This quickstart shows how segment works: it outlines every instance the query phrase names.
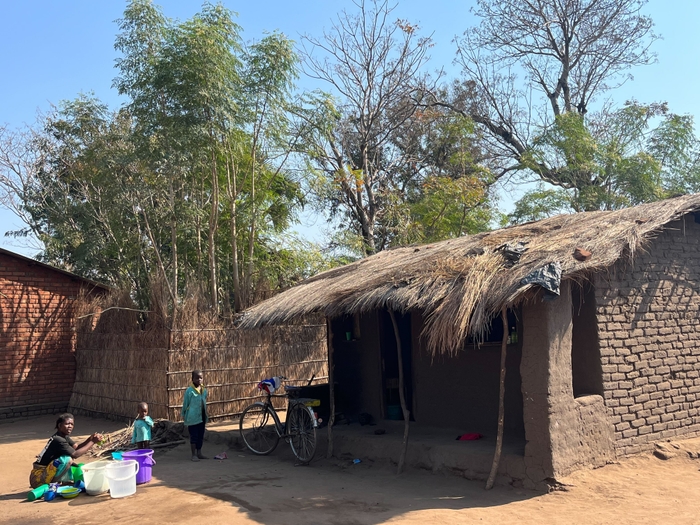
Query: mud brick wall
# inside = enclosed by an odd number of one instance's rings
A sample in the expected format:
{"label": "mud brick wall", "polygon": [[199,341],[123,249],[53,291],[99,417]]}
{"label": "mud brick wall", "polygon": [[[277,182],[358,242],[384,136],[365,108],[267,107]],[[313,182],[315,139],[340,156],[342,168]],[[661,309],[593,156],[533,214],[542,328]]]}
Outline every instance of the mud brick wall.
{"label": "mud brick wall", "polygon": [[655,441],[679,437],[691,437],[700,435],[700,227],[692,214],[667,226],[643,253],[636,254],[633,263],[620,262],[608,275],[601,275],[596,280],[596,297],[605,402],[615,431],[615,444],[618,454],[627,455],[651,449]]}
{"label": "mud brick wall", "polygon": [[613,438],[601,395],[592,395],[575,398],[573,391],[572,368],[572,336],[573,328],[571,283],[563,282],[561,288],[561,295],[553,301],[532,300],[523,306],[523,351],[521,365],[522,389],[524,408],[524,422],[527,442],[525,448],[526,486],[538,487],[549,478],[556,478],[586,466],[601,466],[614,459]]}
{"label": "mud brick wall", "polygon": [[27,260],[0,253],[0,419],[45,413],[53,413],[65,410],[70,398],[75,376],[74,337],[72,315],[72,304],[79,292],[82,282],[78,279]]}

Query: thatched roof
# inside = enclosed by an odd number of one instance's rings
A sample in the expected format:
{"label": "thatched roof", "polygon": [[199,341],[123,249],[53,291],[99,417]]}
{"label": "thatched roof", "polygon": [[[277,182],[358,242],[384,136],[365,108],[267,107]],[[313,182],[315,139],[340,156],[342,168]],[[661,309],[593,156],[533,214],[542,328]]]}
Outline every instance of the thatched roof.
{"label": "thatched roof", "polygon": [[[423,310],[426,315],[425,335],[430,350],[436,353],[451,352],[460,348],[468,334],[480,335],[503,306],[515,305],[540,288],[536,285],[523,285],[520,281],[534,270],[553,262],[561,264],[562,280],[582,278],[594,271],[608,267],[624,256],[631,257],[668,223],[700,208],[700,193],[616,211],[600,211],[558,216],[539,221],[425,245],[400,248],[382,252],[350,264],[321,273],[278,295],[251,308],[244,313],[240,326],[246,328],[286,322],[312,312],[320,312],[330,317],[388,308],[398,311]],[[519,241],[526,243],[527,248],[518,262],[511,267],[499,246]],[[573,255],[577,247],[593,254],[586,261],[577,260]]]}

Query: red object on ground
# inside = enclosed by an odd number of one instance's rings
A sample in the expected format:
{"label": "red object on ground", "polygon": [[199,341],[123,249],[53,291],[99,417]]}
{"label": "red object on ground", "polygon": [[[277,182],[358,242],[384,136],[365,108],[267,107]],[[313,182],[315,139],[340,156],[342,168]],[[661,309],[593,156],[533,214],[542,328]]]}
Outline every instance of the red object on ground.
{"label": "red object on ground", "polygon": [[480,433],[466,433],[459,436],[458,436],[457,440],[464,441],[473,440],[477,440],[483,437]]}

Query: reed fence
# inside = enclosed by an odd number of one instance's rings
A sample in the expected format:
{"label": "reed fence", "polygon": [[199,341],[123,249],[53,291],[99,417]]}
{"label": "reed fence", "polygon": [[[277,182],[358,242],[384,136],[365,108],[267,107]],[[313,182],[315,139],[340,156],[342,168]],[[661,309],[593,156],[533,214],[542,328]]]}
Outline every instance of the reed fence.
{"label": "reed fence", "polygon": [[328,378],[326,326],[322,318],[310,318],[298,324],[265,327],[254,330],[238,330],[229,322],[204,315],[192,315],[192,309],[183,308],[174,328],[170,328],[170,321],[159,315],[149,315],[146,322],[126,297],[111,297],[95,299],[82,298],[78,314],[76,346],[76,378],[69,408],[77,414],[99,415],[121,420],[135,418],[138,402],[147,401],[151,417],[179,421],[184,393],[189,384],[192,370],[202,370],[208,394],[208,414],[211,420],[235,417],[260,394],[255,387],[262,378],[278,375],[287,376],[291,384],[305,384],[313,376],[315,383],[326,383]]}

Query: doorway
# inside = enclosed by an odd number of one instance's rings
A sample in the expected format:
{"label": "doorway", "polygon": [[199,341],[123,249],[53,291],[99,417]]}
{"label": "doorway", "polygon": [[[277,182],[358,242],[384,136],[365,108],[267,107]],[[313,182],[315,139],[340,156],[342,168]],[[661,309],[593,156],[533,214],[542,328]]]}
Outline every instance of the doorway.
{"label": "doorway", "polygon": [[[382,311],[380,315],[381,336],[380,345],[383,404],[383,418],[403,421],[403,415],[401,410],[399,390],[399,366],[396,339],[393,324],[388,311]],[[410,313],[403,314],[394,312],[401,340],[401,346],[404,380],[404,391],[407,407],[411,414],[410,419],[413,420],[413,380],[411,334],[411,318]]]}

